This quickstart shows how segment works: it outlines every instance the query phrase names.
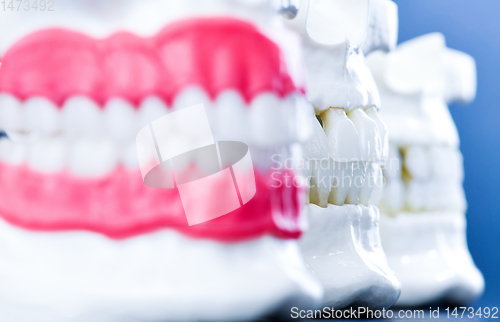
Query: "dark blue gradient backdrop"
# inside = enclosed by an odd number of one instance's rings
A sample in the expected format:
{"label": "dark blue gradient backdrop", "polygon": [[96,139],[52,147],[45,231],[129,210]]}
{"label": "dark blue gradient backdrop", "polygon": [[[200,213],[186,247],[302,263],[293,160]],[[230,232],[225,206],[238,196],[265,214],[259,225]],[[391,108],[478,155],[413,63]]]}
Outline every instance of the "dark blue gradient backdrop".
{"label": "dark blue gradient backdrop", "polygon": [[500,141],[500,0],[395,0],[399,7],[399,19],[400,23],[399,42],[405,41],[425,33],[440,32],[445,35],[448,47],[463,51],[475,57],[478,70],[478,90],[476,100],[468,106],[454,105],[450,106],[451,112],[459,130],[461,141],[461,149],[464,156],[465,168],[465,188],[469,205],[468,215],[468,237],[469,247],[476,263],[486,278],[486,293],[476,306],[500,306]]}

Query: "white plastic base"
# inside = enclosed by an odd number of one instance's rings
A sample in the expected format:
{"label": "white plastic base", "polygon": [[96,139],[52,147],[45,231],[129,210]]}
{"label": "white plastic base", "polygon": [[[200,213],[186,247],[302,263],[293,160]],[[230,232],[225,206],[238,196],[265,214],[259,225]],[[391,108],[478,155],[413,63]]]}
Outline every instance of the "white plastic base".
{"label": "white plastic base", "polygon": [[310,203],[306,208],[310,226],[299,243],[307,265],[320,280],[325,291],[324,306],[339,308],[351,306],[367,306],[371,308],[387,308],[395,303],[400,293],[400,283],[389,267],[381,247],[379,232],[379,213],[378,208],[352,205],[336,206],[329,204],[327,208],[322,208]]}
{"label": "white plastic base", "polygon": [[83,232],[53,233],[35,233],[22,230],[0,221],[0,313],[2,321],[43,322],[76,321],[87,322],[116,321],[123,322],[181,320],[251,320],[273,313],[289,317],[291,307],[296,306],[302,309],[310,309],[319,304],[322,293],[321,287],[304,266],[296,241],[285,241],[270,237],[263,237],[249,242],[229,244],[189,238],[169,230],[121,241],[114,241],[93,233]]}
{"label": "white plastic base", "polygon": [[452,212],[430,212],[428,213],[401,213],[394,218],[383,215],[381,219],[381,234],[383,246],[390,266],[400,278],[402,286],[402,292],[397,304],[401,306],[414,306],[426,304],[438,300],[443,300],[458,304],[463,304],[478,298],[484,289],[484,280],[482,275],[476,267],[468,250],[466,239],[466,222],[464,213]]}

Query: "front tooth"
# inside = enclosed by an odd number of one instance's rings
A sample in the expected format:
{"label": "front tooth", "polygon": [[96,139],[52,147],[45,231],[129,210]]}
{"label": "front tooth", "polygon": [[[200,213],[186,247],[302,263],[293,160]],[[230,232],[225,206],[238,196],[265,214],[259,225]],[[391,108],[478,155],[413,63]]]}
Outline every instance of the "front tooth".
{"label": "front tooth", "polygon": [[334,177],[332,189],[330,190],[329,202],[338,205],[343,205],[350,190],[353,183],[354,175],[354,164],[361,158],[361,149],[358,134],[352,121],[347,116],[345,110],[338,108],[329,108],[320,115],[323,122],[326,135],[328,140],[330,155],[334,162]]}
{"label": "front tooth", "polygon": [[139,167],[139,161],[137,155],[137,151],[135,142],[131,141],[133,142],[127,144],[122,147],[120,154],[120,158],[121,164],[123,164],[126,168],[131,169],[138,169]]}
{"label": "front tooth", "polygon": [[21,113],[21,103],[14,97],[10,95],[6,94],[0,94],[0,129],[7,131],[18,131],[23,129],[22,122]]}
{"label": "front tooth", "polygon": [[136,114],[134,108],[126,101],[122,99],[118,98],[114,98],[109,100],[105,107],[104,112],[105,126],[111,137],[117,141],[121,141],[132,138],[134,134],[134,125],[136,118]]}
{"label": "front tooth", "polygon": [[405,187],[403,182],[399,178],[399,180],[388,181],[383,190],[382,199],[381,199],[379,207],[382,212],[393,215],[397,214],[401,209],[404,203],[405,195]]}
{"label": "front tooth", "polygon": [[465,211],[467,205],[463,188],[461,183],[452,181],[447,181],[433,180],[429,182],[427,187],[428,191],[428,196],[426,206],[428,210],[440,211],[444,210],[455,211]]}
{"label": "front tooth", "polygon": [[117,154],[115,150],[115,146],[112,141],[101,139],[81,139],[75,142],[72,146],[69,157],[69,168],[76,175],[88,177],[98,177],[106,174],[115,168],[117,161]]}
{"label": "front tooth", "polygon": [[52,134],[58,132],[61,126],[61,116],[59,111],[53,103],[47,99],[42,97],[34,97],[27,100],[24,104],[25,130],[29,132],[32,131],[47,134]]}
{"label": "front tooth", "polygon": [[382,156],[381,161],[384,163],[388,161],[389,155],[389,138],[386,124],[383,121],[380,116],[375,107],[370,107],[365,110],[366,114],[376,123],[379,134],[380,140],[380,145],[382,149]]}
{"label": "front tooth", "polygon": [[384,176],[387,180],[392,180],[401,179],[402,175],[402,167],[403,163],[401,154],[397,146],[391,144],[389,147],[389,158],[385,165],[383,170]]}
{"label": "front tooth", "polygon": [[430,176],[430,159],[429,154],[426,148],[422,146],[411,146],[403,150],[404,167],[411,176],[413,178],[421,180],[427,180]]}
{"label": "front tooth", "polygon": [[138,114],[138,124],[136,130],[137,132],[155,120],[169,113],[165,104],[161,99],[155,96],[149,96],[142,102]]}
{"label": "front tooth", "polygon": [[240,141],[248,144],[251,139],[249,121],[248,123],[249,112],[243,99],[237,91],[228,90],[219,95],[216,100],[215,114],[217,115],[217,126],[214,130],[214,137],[218,140],[227,140]]}
{"label": "front tooth", "polygon": [[287,137],[288,132],[286,120],[293,112],[284,110],[284,105],[278,97],[271,93],[266,93],[258,96],[251,103],[249,113],[250,119],[251,137],[254,143],[261,146],[272,146],[283,142]]}
{"label": "front tooth", "polygon": [[21,164],[25,161],[27,152],[27,148],[25,144],[21,143],[14,142],[11,140],[3,137],[0,141],[0,159],[7,163],[16,165]]}
{"label": "front tooth", "polygon": [[66,151],[65,142],[61,139],[50,139],[46,140],[39,140],[29,148],[27,160],[29,165],[34,169],[45,173],[49,173],[58,171],[64,168],[66,161]]}
{"label": "front tooth", "polygon": [[82,96],[77,96],[69,99],[65,102],[62,113],[63,125],[63,129],[67,136],[72,137],[82,137],[80,136],[95,137],[101,135],[104,129],[104,121],[103,114],[98,105],[89,98]]}
{"label": "front tooth", "polygon": [[[366,177],[367,171],[371,171],[372,175],[374,174],[372,163],[376,162],[377,164],[382,158],[382,141],[377,127],[377,123],[369,117],[363,109],[358,108],[349,112],[347,115],[351,119],[358,134],[359,142],[361,150],[361,157],[359,161],[354,164],[354,169],[353,173],[354,177],[353,183],[351,189],[348,194],[346,201],[351,204],[358,204],[364,186],[368,184]],[[368,193],[371,193],[373,189],[368,186],[365,189],[364,203],[369,203],[369,198]]]}
{"label": "front tooth", "polygon": [[334,173],[331,172],[332,168],[330,163],[328,141],[325,132],[316,118],[311,118],[312,127],[313,133],[304,150],[304,155],[308,161],[311,171],[311,183],[309,202],[323,207],[327,207],[331,187],[330,179]]}

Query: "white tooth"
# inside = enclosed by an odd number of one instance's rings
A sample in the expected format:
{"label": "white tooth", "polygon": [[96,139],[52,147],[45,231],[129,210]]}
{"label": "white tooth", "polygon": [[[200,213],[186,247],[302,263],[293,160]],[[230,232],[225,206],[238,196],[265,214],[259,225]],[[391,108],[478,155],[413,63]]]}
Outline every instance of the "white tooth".
{"label": "white tooth", "polygon": [[104,119],[103,114],[99,107],[95,102],[88,98],[83,96],[76,96],[67,100],[62,111],[63,129],[67,136],[72,137],[78,137],[82,136],[91,137],[96,137],[102,134],[104,129]]}
{"label": "white tooth", "polygon": [[384,188],[381,201],[379,207],[382,212],[393,215],[397,214],[401,209],[404,203],[405,195],[405,186],[401,180],[395,180],[393,181],[388,181]]}
{"label": "white tooth", "polygon": [[335,205],[340,206],[344,205],[347,196],[352,186],[353,180],[353,173],[354,161],[345,162],[333,161],[333,174],[332,187],[328,198],[328,202]]}
{"label": "white tooth", "polygon": [[25,144],[14,142],[6,138],[2,138],[0,141],[0,159],[7,163],[17,165],[22,163],[26,160],[27,148]]}
{"label": "white tooth", "polygon": [[368,162],[367,165],[365,181],[360,194],[359,199],[359,203],[368,206],[370,203],[370,199],[375,188],[376,181],[378,178],[378,170],[380,169],[380,165],[372,162]]}
{"label": "white tooth", "polygon": [[117,163],[117,155],[115,145],[109,140],[98,138],[96,139],[80,139],[73,144],[70,152],[69,161],[69,168],[74,174],[87,177],[96,177],[104,175],[114,169]]}
{"label": "white tooth", "polygon": [[382,141],[377,127],[377,123],[369,117],[363,109],[357,108],[347,113],[347,115],[354,125],[358,134],[361,148],[361,161],[369,161],[376,162],[382,159]]}
{"label": "white tooth", "polygon": [[421,146],[411,146],[404,150],[404,157],[403,155],[404,165],[405,168],[411,176],[413,178],[421,180],[427,180],[430,176],[430,159],[428,151],[425,147]]}
{"label": "white tooth", "polygon": [[351,186],[346,198],[346,203],[351,204],[358,204],[360,201],[360,199],[363,188],[365,185],[367,171],[371,162],[365,161],[354,161],[353,164],[353,178]]}
{"label": "white tooth", "polygon": [[370,0],[370,10],[367,37],[362,46],[365,56],[376,50],[381,50],[387,52],[395,48],[397,42],[398,30],[398,9],[396,4],[390,0]]}
{"label": "white tooth", "polygon": [[63,139],[49,139],[47,140],[39,140],[30,147],[28,151],[28,164],[34,169],[39,171],[48,173],[55,172],[64,168],[66,161],[66,147]]}
{"label": "white tooth", "polygon": [[[359,136],[352,121],[348,118],[346,113],[343,109],[337,108],[329,108],[321,114],[324,126],[324,129],[328,139],[330,155],[334,162],[334,180],[332,188],[330,192],[329,202],[336,205],[343,205],[349,192],[353,187],[355,175],[359,175],[360,168],[358,166],[354,174],[354,165],[361,159],[361,150]],[[362,185],[359,189],[358,196],[361,191]]]}
{"label": "white tooth", "polygon": [[212,104],[206,92],[201,88],[197,86],[193,86],[183,89],[176,97],[173,106],[175,111],[185,108],[200,104],[204,104],[205,108]]}
{"label": "white tooth", "polygon": [[52,134],[58,132],[61,126],[61,116],[60,112],[54,103],[43,97],[34,97],[27,100],[24,104],[25,130],[29,132],[33,131],[45,134]]}
{"label": "white tooth", "polygon": [[427,209],[427,196],[429,192],[428,189],[428,184],[424,182],[417,180],[411,180],[408,184],[406,190],[406,204],[407,208],[414,212],[418,212]]}
{"label": "white tooth", "polygon": [[105,125],[107,130],[113,139],[118,140],[122,140],[131,139],[135,134],[135,130],[136,114],[134,109],[131,104],[124,100],[119,98],[112,98],[106,105],[104,111]]}
{"label": "white tooth", "polygon": [[434,180],[429,182],[427,187],[428,191],[427,205],[427,209],[432,211],[441,210],[460,211],[464,211],[467,206],[464,192],[461,183],[457,182],[442,181],[438,180]]}
{"label": "white tooth", "polygon": [[380,165],[374,165],[377,167],[376,172],[375,183],[375,187],[370,198],[369,203],[370,204],[375,206],[378,207],[383,194],[384,186],[384,180],[383,173],[382,169]]}
{"label": "white tooth", "polygon": [[142,103],[139,110],[138,115],[138,128],[135,130],[138,131],[155,120],[169,113],[165,104],[161,99],[155,96],[150,96],[145,99]]}
{"label": "white tooth", "polygon": [[238,92],[230,90],[222,93],[217,97],[215,111],[217,116],[218,124],[213,134],[217,140],[229,140],[240,141],[248,144],[251,137],[250,132],[250,125],[248,120],[249,116],[249,111],[243,99]]}
{"label": "white tooth", "polygon": [[365,110],[366,114],[376,123],[379,134],[382,150],[382,158],[383,159],[379,160],[385,163],[388,160],[389,156],[389,138],[386,124],[383,121],[380,116],[380,115],[375,108],[376,107],[370,107]]}
{"label": "white tooth", "polygon": [[402,175],[402,166],[403,164],[402,157],[397,146],[391,144],[389,147],[389,158],[383,168],[384,176],[388,180],[396,180],[396,179],[400,180]]}
{"label": "white tooth", "polygon": [[21,103],[14,97],[10,95],[6,94],[0,94],[0,129],[8,131],[16,131],[23,130],[21,113]]}
{"label": "white tooth", "polygon": [[133,142],[127,144],[121,149],[120,158],[121,163],[127,168],[130,169],[138,169],[139,167],[139,162],[137,154],[136,144],[132,141]]}
{"label": "white tooth", "polygon": [[456,182],[461,182],[464,176],[463,169],[463,157],[458,148],[446,147],[431,147],[429,152],[430,158],[430,170],[432,177],[437,178],[441,178],[455,181]]}
{"label": "white tooth", "polygon": [[266,93],[258,96],[251,103],[249,111],[248,109],[252,142],[260,146],[272,146],[283,142],[287,139],[288,129],[287,119],[289,115],[293,113],[293,111],[288,111],[288,115],[283,108],[284,106],[279,98],[275,95],[271,93]]}
{"label": "white tooth", "polygon": [[313,133],[304,150],[304,155],[311,169],[311,183],[309,202],[322,207],[327,207],[331,184],[330,179],[333,175],[332,170],[331,160],[329,157],[329,150],[327,137],[321,125],[315,117],[310,117],[311,123],[312,123]]}

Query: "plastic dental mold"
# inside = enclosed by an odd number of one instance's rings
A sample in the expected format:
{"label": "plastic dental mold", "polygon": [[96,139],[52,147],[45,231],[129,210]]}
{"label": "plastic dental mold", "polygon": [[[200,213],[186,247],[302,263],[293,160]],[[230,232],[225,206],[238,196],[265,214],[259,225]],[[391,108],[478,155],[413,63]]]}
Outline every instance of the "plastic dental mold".
{"label": "plastic dental mold", "polygon": [[476,90],[476,72],[474,59],[466,54],[446,47],[443,35],[435,33],[422,36],[403,43],[390,53],[375,52],[367,58],[380,91],[383,108],[381,115],[389,130],[390,157],[384,170],[384,175],[387,182],[380,208],[382,213],[381,228],[382,243],[390,266],[399,276],[402,286],[402,292],[397,304],[403,306],[427,304],[434,301],[443,300],[457,304],[464,304],[476,298],[482,293],[484,286],[483,276],[475,266],[467,247],[466,236],[466,201],[462,185],[463,179],[463,162],[459,147],[458,132],[446,104],[453,101],[470,102],[474,98]]}
{"label": "plastic dental mold", "polygon": [[309,163],[310,193],[306,212],[311,225],[300,241],[301,249],[308,267],[321,282],[325,292],[323,305],[338,308],[357,305],[375,308],[389,307],[396,301],[400,293],[400,283],[388,265],[380,242],[378,205],[382,192],[382,167],[387,159],[389,151],[387,130],[378,113],[380,105],[378,91],[363,54],[378,49],[389,50],[395,47],[397,35],[397,6],[391,1],[345,0],[304,1],[296,2],[284,1],[284,12],[289,13],[298,5],[297,14],[285,14],[283,20],[285,25],[301,35],[306,78],[306,96],[315,109],[318,119],[312,117],[313,135],[304,150]]}

